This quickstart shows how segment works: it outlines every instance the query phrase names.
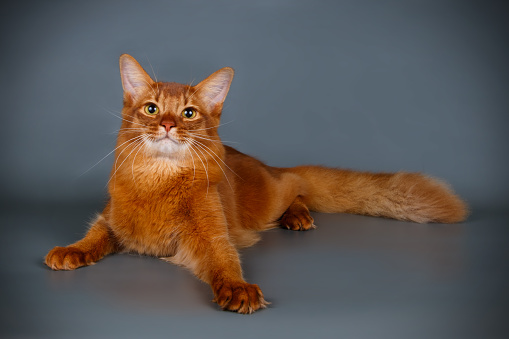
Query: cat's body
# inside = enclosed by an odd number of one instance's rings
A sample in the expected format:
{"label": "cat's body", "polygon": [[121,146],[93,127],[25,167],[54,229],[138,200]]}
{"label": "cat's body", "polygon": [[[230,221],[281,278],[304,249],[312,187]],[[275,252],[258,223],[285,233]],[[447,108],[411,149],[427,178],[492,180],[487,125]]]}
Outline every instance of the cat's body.
{"label": "cat's body", "polygon": [[274,168],[222,144],[217,134],[222,106],[233,76],[233,70],[225,67],[194,87],[172,83],[154,82],[131,56],[123,55],[120,62],[124,94],[123,122],[118,137],[115,162],[109,184],[110,199],[104,211],[95,221],[85,238],[67,247],[56,247],[46,256],[45,263],[53,269],[72,269],[93,263],[110,253],[125,251],[167,258],[173,262],[187,267],[213,288],[216,302],[224,309],[246,313],[250,313],[267,305],[258,286],[243,281],[237,249],[253,245],[259,238],[258,232],[281,225],[293,230],[307,230],[314,227],[309,211],[354,213],[421,222],[456,222],[464,220],[467,212],[465,204],[440,182],[422,175],[409,173],[374,174],[312,166],[289,168]]}

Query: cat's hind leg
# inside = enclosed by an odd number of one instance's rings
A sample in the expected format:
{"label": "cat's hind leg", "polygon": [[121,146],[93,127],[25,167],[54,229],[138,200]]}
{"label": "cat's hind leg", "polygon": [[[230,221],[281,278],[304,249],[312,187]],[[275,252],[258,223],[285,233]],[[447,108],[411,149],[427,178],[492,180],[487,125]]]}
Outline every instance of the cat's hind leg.
{"label": "cat's hind leg", "polygon": [[281,226],[286,228],[290,230],[299,231],[303,231],[316,228],[314,224],[314,220],[311,216],[309,210],[303,201],[301,196],[297,196],[292,203],[284,213],[279,221]]}
{"label": "cat's hind leg", "polygon": [[104,217],[101,215],[94,222],[84,238],[73,244],[65,247],[54,247],[45,257],[44,261],[47,266],[54,270],[72,270],[79,267],[93,264],[108,254],[118,251],[118,246],[112,235],[109,227]]}

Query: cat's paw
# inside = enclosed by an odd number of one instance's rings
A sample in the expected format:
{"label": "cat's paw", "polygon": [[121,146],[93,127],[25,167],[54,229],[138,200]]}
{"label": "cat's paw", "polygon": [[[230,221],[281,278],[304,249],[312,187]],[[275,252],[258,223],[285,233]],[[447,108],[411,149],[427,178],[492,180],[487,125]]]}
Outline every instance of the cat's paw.
{"label": "cat's paw", "polygon": [[283,215],[280,221],[281,226],[286,228],[290,230],[299,231],[304,231],[316,228],[314,224],[314,220],[307,209],[301,208],[296,209],[294,208],[289,208]]}
{"label": "cat's paw", "polygon": [[54,270],[73,270],[82,266],[92,265],[94,262],[92,254],[83,251],[75,247],[70,246],[66,247],[59,247],[57,246],[50,251],[46,256],[44,261],[47,266]]}
{"label": "cat's paw", "polygon": [[255,284],[249,284],[245,282],[225,282],[218,285],[214,290],[215,297],[213,301],[215,302],[224,310],[236,312],[243,314],[250,314],[262,308],[266,308],[269,303],[264,299],[261,289]]}

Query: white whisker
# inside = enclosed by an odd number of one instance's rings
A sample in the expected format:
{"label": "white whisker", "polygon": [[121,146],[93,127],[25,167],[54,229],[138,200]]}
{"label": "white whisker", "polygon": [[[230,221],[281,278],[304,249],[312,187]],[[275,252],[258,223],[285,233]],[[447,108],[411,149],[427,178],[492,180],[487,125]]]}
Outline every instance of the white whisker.
{"label": "white whisker", "polygon": [[205,130],[216,128],[218,128],[218,127],[226,125],[231,123],[235,121],[233,120],[220,124],[219,125],[206,128],[198,129],[188,130],[191,132]]}
{"label": "white whisker", "polygon": [[155,81],[157,89],[158,93],[159,92],[158,83],[157,77],[154,71],[154,69],[148,57],[148,55],[146,55],[146,57],[152,71]]}
{"label": "white whisker", "polygon": [[229,170],[238,177],[243,180],[240,176],[229,167],[214,151],[204,144],[196,140],[193,141],[195,142],[210,150]]}
{"label": "white whisker", "polygon": [[186,93],[184,97],[186,102],[187,104],[187,102],[190,98],[189,96],[189,92],[193,85],[192,84],[194,83],[195,79],[194,77],[189,84],[188,83]]}
{"label": "white whisker", "polygon": [[194,156],[193,155],[189,149],[190,146],[188,142],[186,141],[184,142],[188,147],[184,149],[187,151],[188,151],[191,157],[193,164],[193,182],[191,183],[194,183],[196,172],[195,164],[194,160]]}
{"label": "white whisker", "polygon": [[139,137],[135,137],[130,139],[118,146],[101,159],[95,164],[80,175],[81,176],[82,176],[92,169],[96,166],[106,158],[114,152],[119,148],[125,144],[131,141],[133,141]]}
{"label": "white whisker", "polygon": [[136,182],[134,174],[134,164],[137,156],[140,150],[146,147],[147,146],[146,141],[148,137],[147,135],[142,141],[143,145],[143,147],[140,147],[136,153],[133,159],[132,164],[132,174],[134,183],[136,184]]}
{"label": "white whisker", "polygon": [[238,142],[222,140],[216,140],[204,137],[204,136],[200,134],[190,133],[188,132],[187,134],[196,138],[197,138],[209,141],[216,143],[222,144],[223,143],[238,143]]}
{"label": "white whisker", "polygon": [[[208,165],[208,161],[207,163],[207,167],[205,167],[205,165],[201,158],[194,148],[191,144],[192,143],[188,143],[188,144],[190,148],[198,157],[198,158],[202,164],[203,167],[205,171],[207,179],[207,191],[206,196],[208,196],[209,183],[208,170],[207,171]],[[192,139],[189,139],[185,141],[189,142],[188,140],[191,140],[192,142]]]}
{"label": "white whisker", "polygon": [[[144,140],[139,140],[135,142],[137,143],[136,144],[131,151],[125,158],[122,162],[118,167],[118,169],[115,165],[115,170],[114,172],[106,184],[106,188],[107,187],[110,181],[115,177],[116,180],[116,174],[121,167],[129,157],[136,149],[144,144]],[[120,157],[120,154],[119,155]],[[118,161],[118,158],[117,159]]]}
{"label": "white whisker", "polygon": [[135,129],[137,128],[123,128],[115,132],[111,132],[110,134],[124,134],[140,132],[140,133],[145,132],[148,130],[144,128]]}
{"label": "white whisker", "polygon": [[105,108],[102,108],[107,112],[112,115],[118,118],[127,122],[128,122],[139,125],[146,127],[150,127],[148,126],[143,124],[128,120],[122,117],[117,115],[110,111]]}
{"label": "white whisker", "polygon": [[199,90],[196,90],[191,94],[192,95],[186,98],[188,102],[198,91]]}
{"label": "white whisker", "polygon": [[207,150],[209,150],[221,160],[211,149],[206,146],[195,140],[192,140],[192,143],[196,146],[202,149],[209,154],[219,167],[223,173],[223,174],[233,192],[233,187],[232,187],[230,182],[227,176],[222,167],[217,161],[213,155]]}
{"label": "white whisker", "polygon": [[[119,158],[123,152],[127,149],[127,147],[123,149],[118,155],[115,161],[114,166],[115,170],[117,169],[117,165],[116,167]],[[144,137],[144,135],[140,135],[138,136],[131,139],[130,140],[134,141],[132,142],[136,141],[136,142],[140,140]]]}
{"label": "white whisker", "polygon": [[144,81],[150,88],[154,94],[154,100],[157,96],[157,93],[152,86],[148,81],[144,79]]}

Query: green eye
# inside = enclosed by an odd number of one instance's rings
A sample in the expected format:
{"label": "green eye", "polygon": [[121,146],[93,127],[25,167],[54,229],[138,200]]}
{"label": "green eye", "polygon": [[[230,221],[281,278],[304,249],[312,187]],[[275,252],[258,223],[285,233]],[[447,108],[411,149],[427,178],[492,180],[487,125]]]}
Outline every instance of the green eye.
{"label": "green eye", "polygon": [[190,119],[194,118],[196,115],[196,111],[194,109],[190,108],[185,108],[182,112],[182,116],[185,118]]}
{"label": "green eye", "polygon": [[159,108],[154,104],[147,104],[144,109],[145,113],[149,114],[150,115],[154,115],[158,113],[159,112]]}

